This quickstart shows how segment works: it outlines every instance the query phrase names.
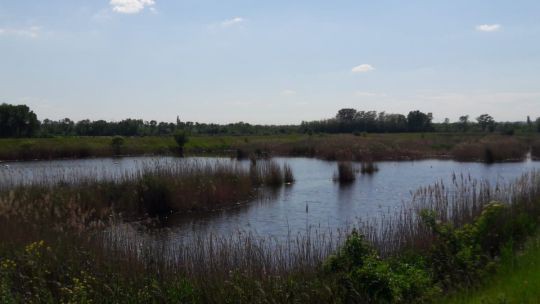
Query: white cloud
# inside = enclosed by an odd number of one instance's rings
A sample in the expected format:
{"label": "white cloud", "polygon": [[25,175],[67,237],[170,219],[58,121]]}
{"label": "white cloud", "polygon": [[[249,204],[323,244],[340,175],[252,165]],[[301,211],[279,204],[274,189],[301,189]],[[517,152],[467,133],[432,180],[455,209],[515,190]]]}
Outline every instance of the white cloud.
{"label": "white cloud", "polygon": [[501,25],[499,24],[484,24],[476,26],[476,30],[478,31],[485,32],[495,32],[500,30],[501,29]]}
{"label": "white cloud", "polygon": [[372,65],[368,64],[362,64],[357,66],[353,68],[352,67],[352,72],[355,73],[362,73],[369,72],[375,70],[375,69]]}
{"label": "white cloud", "polygon": [[118,13],[127,14],[136,14],[142,11],[147,6],[151,8],[156,4],[155,0],[110,0],[110,5],[113,11]]}
{"label": "white cloud", "polygon": [[291,96],[296,95],[297,92],[294,90],[290,89],[286,89],[281,92],[281,95],[286,96]]}
{"label": "white cloud", "polygon": [[240,17],[235,17],[235,18],[224,20],[226,21],[221,22],[221,26],[224,27],[229,27],[238,24],[242,23],[246,20],[244,18]]}
{"label": "white cloud", "polygon": [[0,36],[17,36],[31,38],[36,38],[40,35],[41,31],[41,27],[35,26],[30,26],[32,27],[24,28],[0,28]]}

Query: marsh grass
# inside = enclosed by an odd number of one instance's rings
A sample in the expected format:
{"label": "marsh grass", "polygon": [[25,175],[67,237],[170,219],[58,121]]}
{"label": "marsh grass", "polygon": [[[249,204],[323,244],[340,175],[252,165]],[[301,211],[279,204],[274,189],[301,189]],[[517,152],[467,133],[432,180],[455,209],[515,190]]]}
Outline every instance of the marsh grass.
{"label": "marsh grass", "polygon": [[291,184],[295,182],[294,175],[292,169],[289,164],[284,164],[283,166],[284,182],[287,184]]}
{"label": "marsh grass", "polygon": [[273,187],[278,187],[284,184],[284,174],[280,166],[276,161],[269,159],[265,159],[261,160],[251,161],[249,170],[251,178],[257,185]]}
{"label": "marsh grass", "polygon": [[338,162],[337,167],[337,173],[334,177],[334,180],[339,182],[340,183],[350,183],[354,181],[355,181],[356,177],[355,170],[354,170],[352,162]]}
{"label": "marsh grass", "polygon": [[[97,210],[111,209],[130,217],[140,217],[146,214],[153,216],[176,212],[206,211],[247,202],[255,198],[262,186],[278,187],[284,183],[283,174],[280,167],[274,161],[260,162],[254,170],[249,170],[244,166],[235,162],[213,162],[156,161],[143,163],[134,170],[122,172],[111,171],[104,173],[97,170],[93,172],[83,172],[65,169],[37,171],[33,179],[24,180],[19,177],[26,173],[3,170],[0,177],[0,196],[6,197],[12,195],[21,200],[27,199],[38,200],[50,197],[66,202],[74,202],[83,206],[93,204]],[[9,178],[16,175],[20,178]]]}
{"label": "marsh grass", "polygon": [[[526,153],[529,147],[529,141],[538,141],[537,137],[492,135],[469,133],[404,133],[400,134],[371,134],[364,136],[355,136],[351,134],[327,134],[309,135],[297,134],[274,136],[192,136],[184,149],[187,155],[199,154],[237,156],[253,155],[260,157],[271,155],[315,157],[328,160],[349,161],[365,161],[371,159],[375,161],[388,160],[403,160],[433,158],[454,158],[458,160],[474,161],[484,159],[486,146],[496,150],[494,160],[501,161],[519,158]],[[111,156],[116,153],[111,145],[111,137],[55,137],[57,138],[0,139],[0,160],[17,160],[98,157]],[[122,155],[174,154],[178,151],[177,146],[172,137],[149,137],[126,137],[121,150]],[[505,153],[498,153],[499,148],[503,149]],[[509,146],[503,144],[508,142]]]}
{"label": "marsh grass", "polygon": [[528,145],[525,143],[513,137],[499,137],[489,138],[489,137],[478,141],[459,143],[452,151],[453,158],[459,161],[481,161],[486,163],[490,163],[506,161],[520,161],[524,159],[528,151]]}
{"label": "marsh grass", "polygon": [[373,161],[369,160],[361,163],[361,165],[360,172],[363,174],[372,174],[378,171],[379,171],[379,169],[378,167]]}

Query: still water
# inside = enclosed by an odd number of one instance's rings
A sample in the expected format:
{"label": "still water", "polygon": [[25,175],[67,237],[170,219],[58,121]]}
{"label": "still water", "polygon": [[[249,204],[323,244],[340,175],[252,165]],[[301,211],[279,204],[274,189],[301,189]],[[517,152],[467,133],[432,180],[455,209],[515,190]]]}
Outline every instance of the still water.
{"label": "still water", "polygon": [[[523,162],[494,164],[488,165],[480,163],[464,163],[448,160],[433,160],[390,162],[378,162],[379,171],[371,175],[358,174],[356,182],[345,186],[333,181],[337,163],[309,158],[275,158],[276,162],[290,164],[297,182],[268,193],[262,198],[245,205],[204,214],[180,214],[172,215],[163,223],[168,227],[167,239],[183,239],[195,234],[207,234],[228,235],[240,231],[246,231],[264,237],[268,236],[279,238],[305,231],[309,227],[318,227],[332,230],[342,228],[362,220],[373,218],[397,208],[411,200],[412,192],[420,187],[430,185],[438,181],[449,183],[453,173],[477,179],[484,179],[494,183],[504,183],[509,182],[526,172],[540,168],[540,162],[528,160]],[[168,157],[130,157],[118,158],[0,163],[0,187],[6,188],[23,183],[48,182],[58,179],[65,179],[85,177],[100,178],[115,178],[124,174],[155,163],[170,162],[237,162],[248,167],[248,161],[238,161],[225,158],[204,158],[196,157],[183,159]]]}

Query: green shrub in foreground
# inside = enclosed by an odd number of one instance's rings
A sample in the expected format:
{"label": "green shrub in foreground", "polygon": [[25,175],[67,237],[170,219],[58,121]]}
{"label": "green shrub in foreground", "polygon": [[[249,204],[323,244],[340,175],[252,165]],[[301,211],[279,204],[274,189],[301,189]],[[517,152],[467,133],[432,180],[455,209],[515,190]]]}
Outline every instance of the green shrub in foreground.
{"label": "green shrub in foreground", "polygon": [[421,303],[439,292],[438,288],[433,285],[428,272],[418,266],[397,261],[385,260],[379,258],[373,249],[358,232],[353,231],[337,254],[329,257],[323,266],[323,271],[334,280],[334,285],[338,290],[339,297],[345,302],[365,302],[388,303],[409,302],[413,300]]}

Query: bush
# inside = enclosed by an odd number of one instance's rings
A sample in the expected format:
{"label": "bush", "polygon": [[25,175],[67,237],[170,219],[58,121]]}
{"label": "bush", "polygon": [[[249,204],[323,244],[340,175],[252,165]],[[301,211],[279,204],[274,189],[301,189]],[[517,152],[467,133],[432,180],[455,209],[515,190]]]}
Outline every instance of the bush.
{"label": "bush", "polygon": [[111,142],[111,146],[115,155],[117,155],[121,154],[121,151],[123,146],[125,142],[124,138],[120,136],[116,136],[112,138]]}
{"label": "bush", "polygon": [[176,143],[178,147],[180,153],[183,153],[183,150],[185,145],[189,140],[189,139],[185,131],[176,131],[173,136]]}
{"label": "bush", "polygon": [[435,237],[428,259],[436,281],[441,283],[446,287],[460,287],[473,285],[492,268],[493,260],[500,255],[502,250],[507,244],[521,241],[535,230],[534,220],[525,213],[520,215],[508,216],[511,212],[508,206],[498,202],[492,202],[485,206],[480,216],[472,223],[459,228],[454,228],[451,224],[437,222],[434,212],[426,211],[421,212],[422,221],[431,229]]}
{"label": "bush", "polygon": [[339,298],[344,302],[365,303],[394,303],[415,301],[417,303],[431,298],[439,290],[432,284],[429,274],[420,267],[399,261],[384,260],[378,257],[375,251],[358,232],[353,231],[337,254],[329,257],[324,263],[323,268],[325,275],[331,276],[334,281],[332,285],[337,289]]}

